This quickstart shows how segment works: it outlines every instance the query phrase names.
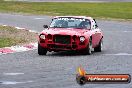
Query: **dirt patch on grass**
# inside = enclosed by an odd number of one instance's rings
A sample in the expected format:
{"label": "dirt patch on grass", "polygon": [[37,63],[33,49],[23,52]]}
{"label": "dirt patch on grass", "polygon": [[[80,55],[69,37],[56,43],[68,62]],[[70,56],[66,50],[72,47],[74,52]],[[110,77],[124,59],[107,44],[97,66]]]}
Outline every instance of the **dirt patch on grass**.
{"label": "dirt patch on grass", "polygon": [[0,48],[3,47],[7,47],[16,45],[20,45],[29,43],[33,42],[37,42],[37,35],[39,34],[31,32],[30,32],[26,30],[19,30],[13,27],[7,26],[0,26]]}

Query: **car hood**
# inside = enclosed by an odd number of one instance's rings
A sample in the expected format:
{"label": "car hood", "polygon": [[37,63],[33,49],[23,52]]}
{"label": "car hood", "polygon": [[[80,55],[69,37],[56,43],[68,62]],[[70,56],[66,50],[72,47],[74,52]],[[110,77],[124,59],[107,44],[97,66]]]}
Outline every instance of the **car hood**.
{"label": "car hood", "polygon": [[48,28],[50,29],[43,30],[42,33],[46,34],[50,34],[55,35],[56,34],[69,35],[80,35],[85,34],[83,33],[90,31],[88,29],[84,29],[72,28]]}

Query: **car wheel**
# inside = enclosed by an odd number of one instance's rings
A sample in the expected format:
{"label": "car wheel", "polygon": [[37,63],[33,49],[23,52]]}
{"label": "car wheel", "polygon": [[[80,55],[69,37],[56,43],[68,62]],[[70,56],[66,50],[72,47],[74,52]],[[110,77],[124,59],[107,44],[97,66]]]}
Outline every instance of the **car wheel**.
{"label": "car wheel", "polygon": [[98,46],[94,48],[94,51],[99,52],[103,51],[102,50],[103,43],[103,39],[101,39]]}
{"label": "car wheel", "polygon": [[40,46],[40,44],[38,44],[38,54],[41,55],[46,55],[47,51],[46,49]]}
{"label": "car wheel", "polygon": [[85,51],[85,52],[87,55],[91,55],[92,53],[92,40],[90,38],[89,43]]}

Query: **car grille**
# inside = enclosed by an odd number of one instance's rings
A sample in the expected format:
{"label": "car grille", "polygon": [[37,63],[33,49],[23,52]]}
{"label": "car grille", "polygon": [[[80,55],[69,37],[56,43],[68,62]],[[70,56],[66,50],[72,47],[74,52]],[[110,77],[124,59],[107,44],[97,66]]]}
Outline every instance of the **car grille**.
{"label": "car grille", "polygon": [[66,44],[70,44],[71,43],[71,39],[70,35],[54,35],[54,41],[55,43]]}
{"label": "car grille", "polygon": [[48,44],[48,47],[54,49],[71,49],[71,46],[67,45],[58,45],[52,44]]}

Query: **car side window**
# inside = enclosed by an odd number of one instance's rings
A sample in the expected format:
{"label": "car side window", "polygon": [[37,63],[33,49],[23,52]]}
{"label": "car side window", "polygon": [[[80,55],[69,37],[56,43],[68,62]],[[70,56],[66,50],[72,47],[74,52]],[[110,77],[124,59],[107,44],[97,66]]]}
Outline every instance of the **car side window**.
{"label": "car side window", "polygon": [[91,24],[89,20],[84,20],[86,21],[82,21],[79,25],[79,27],[83,28],[90,29]]}

